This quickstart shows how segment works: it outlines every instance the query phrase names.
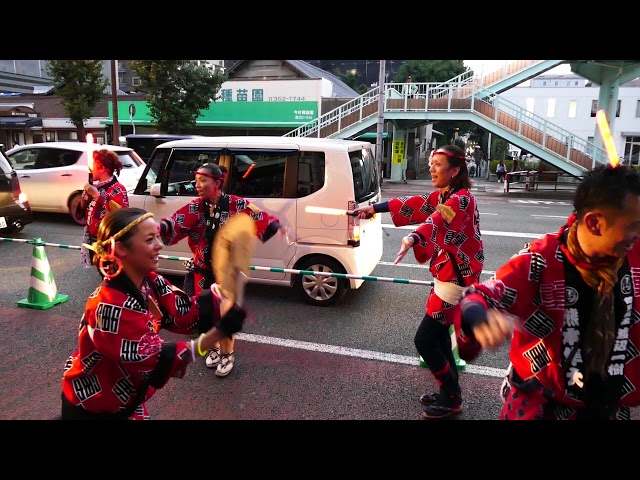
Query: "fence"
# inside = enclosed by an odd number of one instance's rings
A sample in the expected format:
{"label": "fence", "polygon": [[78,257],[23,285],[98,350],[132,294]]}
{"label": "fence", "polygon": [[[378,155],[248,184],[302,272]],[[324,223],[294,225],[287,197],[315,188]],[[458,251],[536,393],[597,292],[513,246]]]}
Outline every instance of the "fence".
{"label": "fence", "polygon": [[537,191],[541,190],[556,191],[565,191],[570,192],[575,190],[582,178],[565,172],[557,171],[551,171],[521,170],[523,171],[509,172],[505,175],[505,192],[515,189],[523,189],[529,191]]}

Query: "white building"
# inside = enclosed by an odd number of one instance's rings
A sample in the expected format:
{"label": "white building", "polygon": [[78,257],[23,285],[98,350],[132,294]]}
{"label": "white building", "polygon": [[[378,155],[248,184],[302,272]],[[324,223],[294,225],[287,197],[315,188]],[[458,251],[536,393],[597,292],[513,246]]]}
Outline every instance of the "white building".
{"label": "white building", "polygon": [[[595,116],[598,109],[599,87],[576,74],[564,74],[560,75],[541,75],[532,79],[529,85],[518,86],[505,91],[499,96],[556,125],[573,133],[577,137],[593,142],[597,129]],[[612,135],[618,154],[623,161],[631,160],[632,164],[639,164],[640,144],[640,77],[619,87],[616,118],[610,124]],[[510,146],[510,150],[519,150]]]}

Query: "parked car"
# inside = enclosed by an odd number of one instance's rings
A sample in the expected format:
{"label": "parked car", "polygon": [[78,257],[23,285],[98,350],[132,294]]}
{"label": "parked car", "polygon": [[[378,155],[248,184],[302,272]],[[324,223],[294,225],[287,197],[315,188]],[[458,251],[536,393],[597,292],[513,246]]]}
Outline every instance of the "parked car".
{"label": "parked car", "polygon": [[[383,244],[383,234],[380,215],[364,220],[350,216],[333,214],[378,202],[381,198],[380,180],[370,142],[337,139],[263,136],[236,136],[232,137],[202,137],[168,142],[156,147],[135,190],[129,194],[130,206],[142,208],[154,214],[157,220],[169,216],[192,200],[197,194],[194,184],[195,171],[204,163],[212,162],[228,168],[222,191],[243,197],[258,207],[277,217],[288,229],[288,237],[276,235],[265,243],[258,242],[251,264],[270,270],[251,270],[249,281],[255,283],[292,287],[311,305],[326,306],[336,303],[347,291],[359,288],[364,280],[339,277],[285,273],[282,269],[310,270],[330,274],[370,275],[381,259]],[[185,238],[176,244],[165,247],[162,253],[170,256],[193,257]],[[182,262],[161,258],[158,271],[175,275],[186,274]],[[307,207],[328,207],[330,213],[311,213]]]}
{"label": "parked car", "polygon": [[119,138],[120,145],[134,149],[146,164],[157,146],[169,141],[194,138],[199,137],[198,135],[178,134],[129,134]]}
{"label": "parked car", "polygon": [[29,204],[27,195],[22,191],[17,173],[12,167],[8,160],[2,152],[0,152],[0,234],[20,232],[26,225],[35,221]]}
{"label": "parked car", "polygon": [[5,153],[18,175],[22,189],[26,192],[31,208],[35,212],[53,212],[68,213],[77,224],[84,225],[84,217],[79,217],[76,213],[76,205],[80,200],[83,188],[88,180],[88,149],[108,149],[117,153],[123,165],[118,180],[129,190],[135,188],[145,168],[145,163],[133,149],[121,146],[90,144],[82,142],[47,142],[14,147]]}

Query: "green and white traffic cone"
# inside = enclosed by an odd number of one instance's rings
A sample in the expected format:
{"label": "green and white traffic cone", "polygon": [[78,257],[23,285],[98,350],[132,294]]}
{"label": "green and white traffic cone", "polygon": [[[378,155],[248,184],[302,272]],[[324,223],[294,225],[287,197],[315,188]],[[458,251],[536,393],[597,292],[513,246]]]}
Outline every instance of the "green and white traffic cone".
{"label": "green and white traffic cone", "polygon": [[[57,304],[62,303],[68,300],[68,295],[57,293],[57,289],[53,275],[43,245],[34,245],[32,257],[30,280],[30,286],[28,291],[27,298],[21,300],[17,302],[18,306],[44,310],[52,307]],[[34,243],[42,243],[41,238],[35,238]]]}
{"label": "green and white traffic cone", "polygon": [[[459,371],[464,371],[466,368],[466,361],[460,358],[459,356],[456,337],[455,329],[452,324],[449,329],[451,339],[452,349],[456,365]],[[428,366],[421,356],[419,356],[419,365],[422,367],[428,368]]]}

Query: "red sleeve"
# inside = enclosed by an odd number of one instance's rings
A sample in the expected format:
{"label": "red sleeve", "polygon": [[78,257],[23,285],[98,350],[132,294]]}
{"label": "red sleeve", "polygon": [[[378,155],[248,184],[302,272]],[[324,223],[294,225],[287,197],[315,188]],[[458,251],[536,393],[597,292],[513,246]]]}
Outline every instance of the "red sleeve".
{"label": "red sleeve", "polygon": [[452,195],[445,203],[437,206],[424,222],[414,231],[423,239],[418,243],[414,243],[413,249],[416,260],[420,263],[425,263],[431,258],[437,245],[440,249],[458,234],[466,223],[473,220],[469,216],[469,210],[476,210],[469,208],[465,211],[461,208],[459,195]]}
{"label": "red sleeve", "polygon": [[540,279],[546,266],[546,259],[528,243],[523,249],[513,256],[502,266],[497,270],[492,278],[480,283],[475,283],[472,287],[464,296],[462,302],[479,302],[487,308],[496,308],[505,310],[521,319],[527,319],[534,313],[540,302],[535,300],[540,293]]}
{"label": "red sleeve", "polygon": [[199,310],[196,302],[190,297],[179,289],[175,287],[162,276],[157,274],[149,274],[150,278],[154,283],[157,294],[156,300],[163,314],[162,327],[176,333],[190,334],[197,333],[197,323],[199,316]]}
{"label": "red sleeve", "polygon": [[106,204],[107,202],[107,210],[112,210],[109,207],[109,203],[111,200],[122,207],[128,207],[129,205],[128,195],[125,187],[121,183],[117,183],[107,192]]}
{"label": "red sleeve", "polygon": [[256,236],[263,242],[265,242],[275,234],[279,226],[279,219],[260,209],[249,201],[240,197],[230,195],[230,213],[235,206],[235,212],[248,214],[254,221],[256,226]]}
{"label": "red sleeve", "polygon": [[425,222],[429,216],[435,211],[435,207],[429,203],[429,196],[424,195],[420,196],[407,196],[392,199],[388,201],[388,206],[391,218],[395,226],[399,227],[414,224],[419,224]]}
{"label": "red sleeve", "polygon": [[[85,312],[85,317],[89,334],[96,349],[104,356],[123,365],[128,371],[146,372],[155,370],[159,363],[164,341],[155,330],[153,318],[150,312],[142,308],[124,292],[102,285],[95,296],[90,297]],[[172,349],[174,358],[169,360],[172,364],[171,373],[182,364],[186,345],[186,341],[177,341],[176,349]]]}
{"label": "red sleeve", "polygon": [[162,240],[165,245],[174,245],[184,238],[191,234],[200,220],[203,216],[202,211],[202,204],[199,198],[193,200],[178,210],[169,217],[161,219],[170,227],[167,230],[163,231],[161,236]]}

